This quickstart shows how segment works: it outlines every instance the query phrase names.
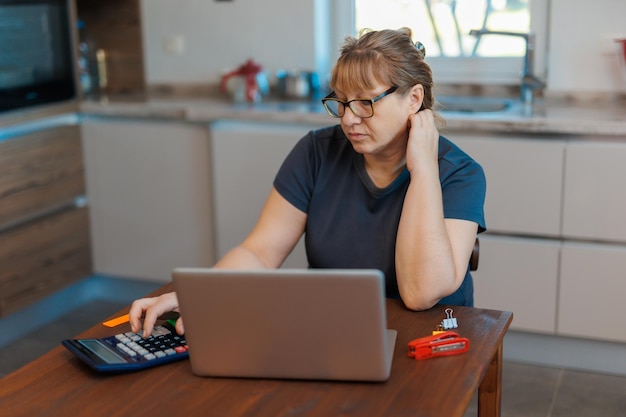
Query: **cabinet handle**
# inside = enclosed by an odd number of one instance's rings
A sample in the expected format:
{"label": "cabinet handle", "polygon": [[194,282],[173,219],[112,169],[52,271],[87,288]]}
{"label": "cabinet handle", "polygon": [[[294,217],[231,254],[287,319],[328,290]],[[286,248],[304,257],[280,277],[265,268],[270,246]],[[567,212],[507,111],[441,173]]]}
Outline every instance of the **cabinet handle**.
{"label": "cabinet handle", "polygon": [[59,213],[63,211],[86,207],[88,205],[86,196],[82,195],[66,200],[31,213],[27,215],[0,225],[0,234],[14,228],[22,226],[33,221],[39,220],[48,216]]}

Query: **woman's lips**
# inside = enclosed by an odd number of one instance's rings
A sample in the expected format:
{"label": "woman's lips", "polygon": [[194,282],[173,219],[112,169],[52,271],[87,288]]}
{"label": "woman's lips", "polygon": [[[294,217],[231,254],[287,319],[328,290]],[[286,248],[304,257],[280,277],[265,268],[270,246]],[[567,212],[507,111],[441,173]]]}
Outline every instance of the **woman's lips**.
{"label": "woman's lips", "polygon": [[366,136],[365,134],[353,132],[349,132],[348,135],[349,139],[353,141],[359,141],[363,140]]}

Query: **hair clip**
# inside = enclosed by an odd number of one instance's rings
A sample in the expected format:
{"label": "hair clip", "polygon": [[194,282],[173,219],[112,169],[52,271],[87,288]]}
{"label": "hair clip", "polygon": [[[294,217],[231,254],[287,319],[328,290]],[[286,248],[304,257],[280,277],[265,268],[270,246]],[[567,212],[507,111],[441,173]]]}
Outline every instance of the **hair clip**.
{"label": "hair clip", "polygon": [[422,59],[424,59],[426,55],[426,51],[425,46],[419,41],[415,41],[414,44],[415,48],[419,51]]}

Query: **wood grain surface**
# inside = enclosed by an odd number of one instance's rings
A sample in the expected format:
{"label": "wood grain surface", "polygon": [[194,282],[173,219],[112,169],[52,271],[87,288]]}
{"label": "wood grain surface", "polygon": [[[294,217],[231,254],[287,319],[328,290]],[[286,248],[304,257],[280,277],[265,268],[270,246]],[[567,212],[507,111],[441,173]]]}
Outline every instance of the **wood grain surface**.
{"label": "wood grain surface", "polygon": [[[428,335],[444,317],[444,305],[422,312],[410,312],[397,300],[388,300],[388,326],[399,331],[390,379],[383,383],[279,380],[265,379],[211,378],[193,376],[187,360],[133,373],[114,375],[103,375],[93,372],[62,346],[0,380],[0,409],[10,412],[12,416],[56,416],[61,415],[122,416],[130,415],[251,416],[405,416],[462,417],[474,394],[480,390],[479,416],[499,416],[500,367],[497,361],[503,337],[512,319],[511,312],[455,307],[454,314],[459,323],[458,333],[470,339],[470,351],[460,355],[417,361],[407,356],[407,343],[414,338]],[[84,333],[80,337],[104,336],[127,330],[127,324],[113,330],[99,325]],[[483,381],[485,374],[492,379]]]}

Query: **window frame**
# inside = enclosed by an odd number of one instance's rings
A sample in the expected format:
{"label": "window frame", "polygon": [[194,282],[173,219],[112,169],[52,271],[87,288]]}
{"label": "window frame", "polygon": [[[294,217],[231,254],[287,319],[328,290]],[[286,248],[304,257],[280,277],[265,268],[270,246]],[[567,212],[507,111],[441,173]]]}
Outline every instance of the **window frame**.
{"label": "window frame", "polygon": [[[523,61],[521,57],[431,57],[426,59],[433,70],[435,81],[439,84],[505,85],[510,86],[519,85]],[[550,0],[529,0],[531,31],[535,33],[535,62],[534,73],[540,78],[545,79],[546,71],[546,59]],[[331,62],[335,62],[339,55],[339,50],[346,36],[355,34],[355,5],[353,0],[331,0],[328,19],[331,23],[330,50],[334,52]]]}

